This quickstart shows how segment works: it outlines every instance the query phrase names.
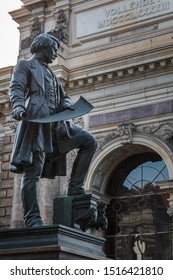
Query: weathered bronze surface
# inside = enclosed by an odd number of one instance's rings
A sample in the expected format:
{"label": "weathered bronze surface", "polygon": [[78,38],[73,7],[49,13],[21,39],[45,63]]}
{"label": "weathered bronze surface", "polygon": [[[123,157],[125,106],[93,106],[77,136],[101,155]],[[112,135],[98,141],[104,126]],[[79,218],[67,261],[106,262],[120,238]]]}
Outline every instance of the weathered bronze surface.
{"label": "weathered bronze surface", "polygon": [[[84,181],[91,161],[94,153],[97,147],[97,141],[90,133],[75,125],[68,121],[60,121],[51,123],[31,122],[26,121],[26,119],[48,119],[57,114],[63,115],[63,119],[68,119],[75,115],[75,108],[70,97],[64,90],[59,80],[49,67],[48,64],[53,62],[57,55],[60,44],[57,38],[47,33],[43,33],[35,37],[31,45],[30,51],[34,55],[29,59],[19,61],[15,67],[9,89],[10,100],[13,108],[12,117],[19,121],[15,137],[11,160],[11,172],[23,173],[21,184],[21,194],[24,212],[24,221],[26,227],[37,227],[43,225],[37,199],[37,186],[40,177],[53,179],[57,176],[62,176],[66,175],[66,154],[77,147],[78,153],[74,162],[68,187],[67,195],[69,196],[85,194]],[[78,108],[81,114],[84,108]],[[93,106],[88,104],[90,110]],[[82,98],[79,102],[84,101]]]}

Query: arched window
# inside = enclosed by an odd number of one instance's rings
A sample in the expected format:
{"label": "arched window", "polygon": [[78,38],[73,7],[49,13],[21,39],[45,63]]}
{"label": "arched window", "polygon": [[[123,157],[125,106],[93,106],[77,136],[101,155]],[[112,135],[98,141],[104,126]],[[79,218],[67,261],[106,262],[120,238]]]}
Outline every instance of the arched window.
{"label": "arched window", "polygon": [[131,156],[119,164],[110,177],[107,187],[107,193],[113,197],[107,209],[108,225],[106,236],[106,252],[108,257],[115,259],[169,259],[171,254],[170,231],[170,218],[167,213],[167,202],[168,194],[160,190],[159,185],[159,181],[164,181],[169,179],[168,172],[166,165],[160,156],[155,153],[150,152],[148,153],[140,154]]}
{"label": "arched window", "polygon": [[165,162],[163,160],[159,160],[161,161],[155,162],[148,161],[141,164],[131,171],[129,175],[126,178],[123,184],[123,186],[129,189],[133,188],[134,187],[144,188],[145,185],[149,183],[150,183],[155,186],[155,184],[156,186],[158,181],[164,181],[168,179],[168,173]]}

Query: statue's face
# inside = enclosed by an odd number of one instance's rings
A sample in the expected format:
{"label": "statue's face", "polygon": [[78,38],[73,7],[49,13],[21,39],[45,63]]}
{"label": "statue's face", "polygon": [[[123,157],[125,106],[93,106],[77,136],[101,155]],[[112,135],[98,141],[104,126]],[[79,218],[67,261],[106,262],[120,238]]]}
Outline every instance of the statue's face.
{"label": "statue's face", "polygon": [[42,54],[42,60],[46,63],[51,63],[56,59],[58,50],[58,45],[55,41],[52,46],[49,46],[45,49],[43,49]]}

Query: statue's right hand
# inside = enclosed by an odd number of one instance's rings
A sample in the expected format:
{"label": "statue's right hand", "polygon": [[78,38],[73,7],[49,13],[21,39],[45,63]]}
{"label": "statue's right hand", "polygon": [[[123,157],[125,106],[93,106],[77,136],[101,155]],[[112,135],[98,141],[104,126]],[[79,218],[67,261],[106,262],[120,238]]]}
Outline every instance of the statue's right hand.
{"label": "statue's right hand", "polygon": [[16,107],[12,112],[12,117],[17,120],[21,120],[26,118],[27,116],[26,112],[24,108],[19,106],[20,107]]}

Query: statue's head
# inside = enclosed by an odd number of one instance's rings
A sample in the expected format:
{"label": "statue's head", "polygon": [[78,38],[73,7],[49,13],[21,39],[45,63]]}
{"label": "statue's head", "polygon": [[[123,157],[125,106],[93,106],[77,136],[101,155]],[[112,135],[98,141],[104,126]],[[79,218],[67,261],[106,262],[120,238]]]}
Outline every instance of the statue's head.
{"label": "statue's head", "polygon": [[55,37],[47,33],[42,33],[35,37],[32,43],[30,48],[30,52],[33,54],[35,54],[41,58],[44,62],[48,63],[52,63],[53,61],[57,56],[57,52],[60,46],[59,40]]}

